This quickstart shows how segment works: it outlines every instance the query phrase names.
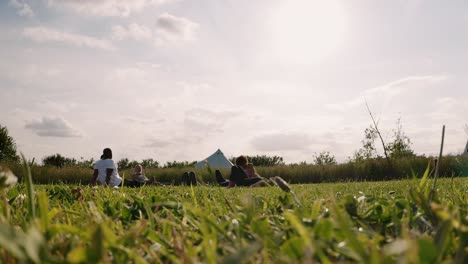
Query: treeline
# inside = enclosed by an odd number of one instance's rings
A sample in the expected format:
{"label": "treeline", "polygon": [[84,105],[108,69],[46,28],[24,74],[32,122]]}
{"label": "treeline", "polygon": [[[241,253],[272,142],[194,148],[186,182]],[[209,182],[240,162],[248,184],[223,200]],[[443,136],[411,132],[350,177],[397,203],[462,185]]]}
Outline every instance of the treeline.
{"label": "treeline", "polygon": [[[417,157],[393,159],[390,164],[385,158],[368,159],[361,161],[354,161],[338,164],[317,165],[311,164],[291,164],[265,167],[257,166],[257,172],[264,177],[280,176],[290,183],[310,183],[354,181],[380,181],[385,180],[408,179],[415,177],[421,177],[428,166],[432,172],[435,167],[435,159],[431,157]],[[77,184],[88,184],[93,170],[89,168],[43,166],[33,165],[31,169],[34,182],[44,184],[56,183]],[[198,169],[191,167],[179,167],[159,168],[146,168],[145,173],[148,178],[153,178],[160,182],[177,185],[181,183],[182,175],[185,171],[190,170],[195,172],[199,181],[203,184],[210,184],[217,185],[213,171],[206,168]],[[444,156],[440,163],[439,177],[449,177],[468,176],[468,156]],[[20,177],[25,173],[21,164],[9,166],[15,174]],[[133,173],[133,168],[119,170],[122,176],[127,177]],[[222,169],[223,175],[229,176],[229,169]]]}
{"label": "treeline", "polygon": [[[259,174],[266,177],[280,176],[292,183],[309,183],[347,181],[368,181],[402,179],[421,175],[429,165],[432,170],[437,162],[433,157],[419,156],[414,153],[411,141],[404,133],[398,119],[397,128],[393,130],[393,137],[388,141],[383,140],[376,125],[372,125],[364,131],[364,136],[361,147],[350,157],[344,163],[338,164],[334,155],[328,151],[322,151],[313,155],[311,164],[305,161],[292,164],[286,164],[281,156],[253,155],[247,155],[248,159],[256,166]],[[60,154],[54,154],[44,158],[41,165],[36,163],[34,159],[29,162],[35,182],[42,183],[51,183],[55,182],[87,184],[90,178],[95,159],[77,159],[65,157]],[[197,169],[193,167],[196,161],[170,161],[162,164],[151,158],[138,161],[125,158],[116,162],[122,175],[129,175],[137,164],[141,164],[145,169],[146,175],[159,181],[178,184],[183,172],[189,170],[195,171],[200,181],[204,183],[215,183],[214,175],[210,169]],[[14,141],[8,134],[8,130],[0,125],[0,163],[7,163],[17,175],[21,176],[23,172],[19,157],[16,153],[16,146]],[[440,173],[441,177],[468,176],[468,156],[444,156],[440,163]],[[228,177],[229,169],[224,169],[222,173]],[[235,163],[235,157],[230,157],[231,162]]]}
{"label": "treeline", "polygon": [[[404,132],[401,123],[401,119],[397,119],[396,126],[393,130],[393,136],[390,140],[385,142],[382,137],[376,122],[373,122],[364,132],[364,139],[361,141],[362,147],[355,151],[351,158],[349,157],[347,163],[352,162],[361,162],[367,160],[385,158],[390,164],[393,159],[409,158],[416,157],[412,148],[412,143],[410,139]],[[163,164],[152,158],[145,159],[138,161],[124,158],[116,162],[120,170],[132,168],[139,164],[147,169],[162,168],[177,168],[192,167],[197,161],[170,161]],[[78,160],[74,158],[65,157],[58,153],[43,158],[42,165],[48,167],[55,167],[59,168],[74,167],[91,168],[95,162],[95,159],[86,159],[82,158]],[[0,125],[0,162],[16,163],[20,160],[17,154],[15,141],[8,133],[7,128]],[[255,155],[246,155],[250,162],[259,167],[270,167],[286,165],[283,158],[279,156]],[[312,163],[308,163],[304,161],[292,165],[306,165],[310,164],[317,165],[330,165],[337,164],[335,156],[328,151],[322,151],[312,156]],[[381,151],[378,151],[378,142],[379,138],[381,145]],[[34,158],[29,165],[36,165]],[[235,157],[230,157],[230,160],[235,163]]]}
{"label": "treeline", "polygon": [[[145,169],[166,168],[179,168],[190,167],[194,165],[197,161],[188,162],[190,161],[169,161],[163,164],[151,158],[140,160],[142,161],[133,160],[129,160],[128,158],[124,158],[117,161],[118,169],[123,170],[133,168],[138,165],[142,165]],[[67,167],[71,167],[92,168],[95,162],[97,161],[92,158],[90,159],[84,159],[82,158],[79,160],[72,158],[65,157],[60,154],[53,154],[55,155],[46,156],[42,161],[42,166],[49,167],[63,168]],[[33,160],[29,163],[35,165],[35,161]]]}

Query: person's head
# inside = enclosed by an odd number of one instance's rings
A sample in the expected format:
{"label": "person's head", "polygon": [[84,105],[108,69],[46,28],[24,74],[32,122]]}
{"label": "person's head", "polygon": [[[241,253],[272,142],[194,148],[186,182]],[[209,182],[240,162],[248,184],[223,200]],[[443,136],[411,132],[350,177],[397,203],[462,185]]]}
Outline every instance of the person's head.
{"label": "person's head", "polygon": [[135,169],[135,173],[141,174],[142,172],[143,174],[143,167],[140,165],[136,165]]}
{"label": "person's head", "polygon": [[248,163],[248,161],[247,157],[246,157],[242,155],[238,157],[235,162],[237,166],[245,167]]}
{"label": "person's head", "polygon": [[103,158],[106,159],[112,159],[112,150],[109,148],[105,148],[103,151]]}

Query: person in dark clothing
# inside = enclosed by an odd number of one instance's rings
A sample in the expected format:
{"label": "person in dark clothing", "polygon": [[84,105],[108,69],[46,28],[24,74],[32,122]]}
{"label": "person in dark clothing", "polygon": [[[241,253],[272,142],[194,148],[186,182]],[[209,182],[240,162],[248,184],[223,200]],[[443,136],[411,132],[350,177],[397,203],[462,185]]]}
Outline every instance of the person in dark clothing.
{"label": "person in dark clothing", "polygon": [[[260,176],[256,173],[255,169],[252,164],[248,162],[248,160],[245,156],[241,156],[236,159],[236,165],[231,167],[231,174],[229,180],[225,179],[219,170],[215,170],[215,176],[217,181],[221,186],[230,187],[240,186],[261,187],[266,186],[277,185],[283,189],[282,185],[289,187],[283,179],[278,176],[273,177],[272,179],[268,179]],[[277,183],[280,182],[280,184]]]}
{"label": "person in dark clothing", "polygon": [[192,171],[190,172],[184,172],[182,176],[182,184],[185,185],[189,186],[191,185],[195,186],[197,185],[197,181],[196,174]]}

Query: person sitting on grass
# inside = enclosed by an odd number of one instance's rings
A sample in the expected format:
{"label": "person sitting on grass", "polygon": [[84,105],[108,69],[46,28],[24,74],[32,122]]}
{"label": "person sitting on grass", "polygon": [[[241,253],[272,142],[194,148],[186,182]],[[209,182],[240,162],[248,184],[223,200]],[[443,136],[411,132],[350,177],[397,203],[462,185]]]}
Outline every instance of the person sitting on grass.
{"label": "person sitting on grass", "polygon": [[117,167],[112,159],[112,150],[109,148],[104,148],[102,158],[96,162],[94,166],[94,172],[90,184],[94,186],[98,183],[104,186],[117,187],[121,186],[122,182],[122,178],[120,176],[118,172]]}
{"label": "person sitting on grass", "polygon": [[135,167],[135,171],[131,178],[127,180],[126,178],[124,184],[124,185],[130,187],[140,187],[146,184],[150,183],[150,181],[143,173],[143,168],[140,164]]}
{"label": "person sitting on grass", "polygon": [[270,179],[265,178],[260,176],[256,171],[253,164],[249,163],[247,157],[243,156],[239,156],[235,161],[236,165],[231,167],[231,174],[229,180],[225,179],[219,170],[215,170],[216,181],[222,186],[228,187],[243,186],[257,187],[272,186],[277,185],[282,189],[286,191],[290,191],[290,187],[281,177],[277,176]]}

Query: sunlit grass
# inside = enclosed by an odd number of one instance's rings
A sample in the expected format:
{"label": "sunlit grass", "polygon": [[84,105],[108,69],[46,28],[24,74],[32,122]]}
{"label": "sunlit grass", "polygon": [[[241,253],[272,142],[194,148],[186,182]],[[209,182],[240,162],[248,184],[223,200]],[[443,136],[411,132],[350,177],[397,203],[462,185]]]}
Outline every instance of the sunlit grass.
{"label": "sunlit grass", "polygon": [[[169,263],[214,263],[218,262],[233,263],[357,262],[362,263],[393,263],[398,262],[419,263],[466,262],[468,226],[467,212],[468,178],[439,179],[433,203],[428,203],[432,178],[426,177],[424,182],[418,179],[382,182],[334,183],[291,185],[297,199],[277,187],[255,188],[228,188],[203,186],[191,187],[173,186],[114,189],[110,188],[57,185],[35,185],[32,195],[27,190],[32,186],[20,184],[4,193],[8,203],[1,204],[0,227],[0,259],[5,263],[12,263],[21,261],[87,263],[104,262],[127,263]],[[33,203],[37,216],[31,215],[29,203]]]}

